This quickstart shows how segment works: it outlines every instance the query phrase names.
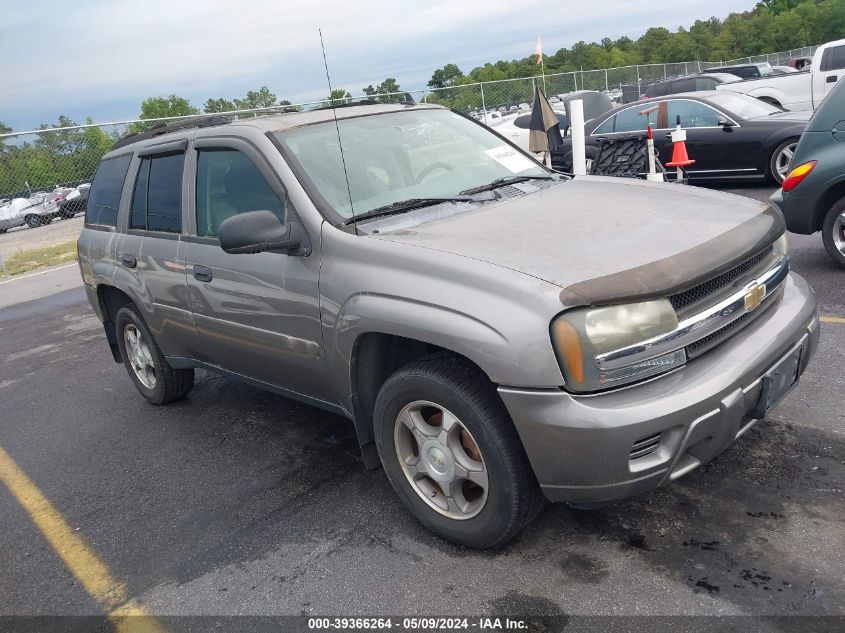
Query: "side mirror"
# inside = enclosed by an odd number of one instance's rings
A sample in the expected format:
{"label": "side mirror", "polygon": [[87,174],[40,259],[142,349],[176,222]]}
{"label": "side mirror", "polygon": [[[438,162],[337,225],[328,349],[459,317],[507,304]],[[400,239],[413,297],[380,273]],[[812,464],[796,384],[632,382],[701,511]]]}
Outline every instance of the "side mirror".
{"label": "side mirror", "polygon": [[302,246],[304,234],[300,225],[295,223],[283,224],[275,214],[270,211],[260,210],[233,215],[222,222],[218,230],[218,236],[221,248],[226,252],[232,254],[245,254],[258,253],[266,251],[280,251],[285,252],[296,251]]}
{"label": "side mirror", "polygon": [[719,125],[724,128],[729,128],[733,126],[733,123],[730,121],[724,116],[720,115],[718,119],[718,125]]}

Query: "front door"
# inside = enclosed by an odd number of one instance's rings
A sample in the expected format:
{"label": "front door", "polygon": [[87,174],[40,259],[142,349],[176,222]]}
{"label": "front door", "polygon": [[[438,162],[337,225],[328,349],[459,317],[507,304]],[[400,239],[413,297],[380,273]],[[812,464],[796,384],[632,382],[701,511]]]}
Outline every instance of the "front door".
{"label": "front door", "polygon": [[190,238],[187,250],[188,289],[195,322],[202,340],[202,354],[200,360],[238,374],[321,400],[333,401],[322,359],[322,342],[318,303],[319,255],[317,249],[306,257],[270,252],[255,254],[229,254],[220,249],[216,231],[225,219],[238,213],[257,210],[271,210],[284,221],[296,221],[295,213],[277,176],[252,146],[236,139],[204,139],[193,146],[195,236]]}
{"label": "front door", "polygon": [[[819,71],[813,70],[814,78],[818,78],[823,86],[821,90],[822,96],[826,96],[836,84],[845,74],[845,44],[836,46],[832,46],[826,49],[822,55]],[[818,90],[814,85],[814,93],[818,94]],[[814,104],[817,108],[818,103]]]}
{"label": "front door", "polygon": [[667,102],[667,130],[661,132],[662,139],[660,155],[664,165],[672,161],[674,147],[670,137],[679,117],[681,126],[687,133],[686,146],[689,158],[697,162],[685,168],[690,178],[738,177],[758,175],[757,166],[760,147],[758,141],[749,141],[747,130],[737,125],[721,126],[719,121],[724,115],[705,103],[689,99],[671,99]]}

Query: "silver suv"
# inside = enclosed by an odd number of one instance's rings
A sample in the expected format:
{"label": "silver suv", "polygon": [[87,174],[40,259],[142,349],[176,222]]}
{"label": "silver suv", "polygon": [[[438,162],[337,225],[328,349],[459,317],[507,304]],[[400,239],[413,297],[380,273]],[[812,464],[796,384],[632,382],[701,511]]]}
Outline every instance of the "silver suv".
{"label": "silver suv", "polygon": [[195,368],[210,369],[351,418],[367,468],[381,465],[403,503],[426,527],[457,543],[486,548],[507,542],[536,515],[545,499],[582,505],[611,501],[670,482],[710,460],[771,410],[797,381],[817,347],[819,332],[814,295],[803,278],[789,271],[782,215],[765,204],[696,188],[599,177],[567,177],[550,172],[487,127],[439,106],[365,105],[254,118],[228,123],[207,119],[184,129],[159,129],[122,140],[104,158],[93,181],[78,247],[85,289],[113,352],[143,396],[154,404],[166,404],[191,392]]}

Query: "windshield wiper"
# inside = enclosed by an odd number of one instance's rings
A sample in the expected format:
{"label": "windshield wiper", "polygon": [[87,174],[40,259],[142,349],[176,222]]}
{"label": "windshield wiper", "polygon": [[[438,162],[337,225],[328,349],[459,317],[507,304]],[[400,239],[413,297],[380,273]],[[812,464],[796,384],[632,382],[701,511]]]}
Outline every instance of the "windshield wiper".
{"label": "windshield wiper", "polygon": [[408,211],[438,204],[445,202],[483,202],[488,200],[485,198],[479,199],[471,197],[467,195],[459,195],[461,196],[412,198],[391,203],[354,216],[346,220],[344,224],[349,225],[361,220],[402,213]]}
{"label": "windshield wiper", "polygon": [[551,180],[555,177],[551,175],[537,175],[533,176],[515,176],[498,178],[490,183],[471,188],[460,192],[463,196],[491,190],[508,185],[531,180]]}

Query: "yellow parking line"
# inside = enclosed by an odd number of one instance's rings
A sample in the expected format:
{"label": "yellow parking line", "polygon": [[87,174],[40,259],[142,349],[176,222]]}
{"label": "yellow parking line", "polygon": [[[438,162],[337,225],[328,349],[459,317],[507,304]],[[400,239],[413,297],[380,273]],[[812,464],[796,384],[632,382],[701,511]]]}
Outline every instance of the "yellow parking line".
{"label": "yellow parking line", "polygon": [[119,632],[133,632],[164,633],[165,629],[160,626],[146,609],[129,596],[126,586],[113,577],[105,563],[72,528],[10,456],[0,446],[0,479],[24,509],[59,556],[93,599],[103,608]]}
{"label": "yellow parking line", "polygon": [[819,319],[822,322],[828,323],[845,324],[845,318],[841,317],[827,316],[820,316]]}

